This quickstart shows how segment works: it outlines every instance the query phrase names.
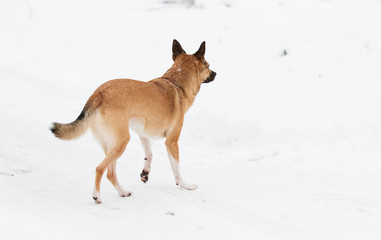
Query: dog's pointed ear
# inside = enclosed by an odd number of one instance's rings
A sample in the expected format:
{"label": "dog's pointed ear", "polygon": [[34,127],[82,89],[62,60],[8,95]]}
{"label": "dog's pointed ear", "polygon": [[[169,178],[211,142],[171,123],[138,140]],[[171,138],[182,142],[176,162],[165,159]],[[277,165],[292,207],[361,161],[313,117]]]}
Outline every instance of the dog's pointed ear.
{"label": "dog's pointed ear", "polygon": [[175,39],[173,40],[172,51],[173,52],[172,57],[172,58],[174,62],[177,57],[177,56],[184,53],[184,54],[186,53],[183,49],[179,42]]}
{"label": "dog's pointed ear", "polygon": [[199,50],[194,54],[197,58],[201,60],[202,59],[204,58],[205,52],[205,46],[206,44],[204,40],[200,46]]}

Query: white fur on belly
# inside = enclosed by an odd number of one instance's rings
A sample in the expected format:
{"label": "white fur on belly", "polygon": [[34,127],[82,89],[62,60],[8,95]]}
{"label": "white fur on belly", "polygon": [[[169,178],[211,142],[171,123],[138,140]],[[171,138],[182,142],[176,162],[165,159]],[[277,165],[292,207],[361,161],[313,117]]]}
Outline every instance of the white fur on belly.
{"label": "white fur on belly", "polygon": [[129,121],[129,125],[130,129],[131,129],[139,135],[139,136],[151,139],[162,139],[163,137],[164,136],[158,135],[153,135],[149,134],[144,130],[145,128],[144,124],[142,120],[138,118],[131,118]]}

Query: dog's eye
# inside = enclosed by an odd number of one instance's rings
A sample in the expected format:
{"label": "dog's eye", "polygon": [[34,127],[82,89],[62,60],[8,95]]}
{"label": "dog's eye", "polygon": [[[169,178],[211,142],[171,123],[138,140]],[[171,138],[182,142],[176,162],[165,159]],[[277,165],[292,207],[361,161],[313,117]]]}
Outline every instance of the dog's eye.
{"label": "dog's eye", "polygon": [[203,68],[201,69],[201,73],[202,72],[208,69],[209,67],[209,63],[206,61],[204,61],[203,64]]}

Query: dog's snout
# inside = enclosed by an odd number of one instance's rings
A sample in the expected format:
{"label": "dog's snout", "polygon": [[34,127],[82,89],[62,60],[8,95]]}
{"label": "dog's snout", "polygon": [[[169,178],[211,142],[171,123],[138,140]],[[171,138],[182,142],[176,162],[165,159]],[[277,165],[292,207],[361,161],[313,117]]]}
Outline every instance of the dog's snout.
{"label": "dog's snout", "polygon": [[212,70],[211,77],[212,79],[213,77],[213,81],[217,73],[213,71]]}
{"label": "dog's snout", "polygon": [[216,73],[217,72],[211,71],[210,75],[209,76],[203,83],[207,83],[211,82],[215,79]]}

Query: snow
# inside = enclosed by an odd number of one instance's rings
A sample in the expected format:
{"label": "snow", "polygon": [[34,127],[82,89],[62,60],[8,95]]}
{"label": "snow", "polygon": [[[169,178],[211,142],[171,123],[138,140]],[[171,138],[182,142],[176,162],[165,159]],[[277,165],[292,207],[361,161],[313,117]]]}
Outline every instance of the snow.
{"label": "snow", "polygon": [[[380,239],[381,235],[381,33],[379,29],[381,0],[289,0],[251,1],[213,0],[176,2],[155,0],[135,1],[53,1],[33,0],[20,1],[2,0],[0,4],[0,227],[0,239],[185,239],[347,239]],[[180,141],[181,170],[185,181],[199,185],[198,190],[188,191],[176,187],[163,140],[154,142],[152,172],[147,184],[141,183],[139,175],[144,165],[144,154],[138,137],[134,133],[125,153],[118,161],[118,178],[124,189],[134,192],[131,197],[122,199],[104,176],[101,189],[103,203],[97,206],[91,198],[96,167],[103,158],[103,152],[89,132],[77,141],[66,142],[55,139],[48,129],[51,121],[70,122],[78,116],[87,99],[97,86],[109,79],[127,77],[146,81],[162,75],[171,65],[171,43],[175,37],[188,53],[195,52],[202,41],[206,40],[206,58],[217,75],[215,82],[203,85],[195,103],[187,113]]]}

